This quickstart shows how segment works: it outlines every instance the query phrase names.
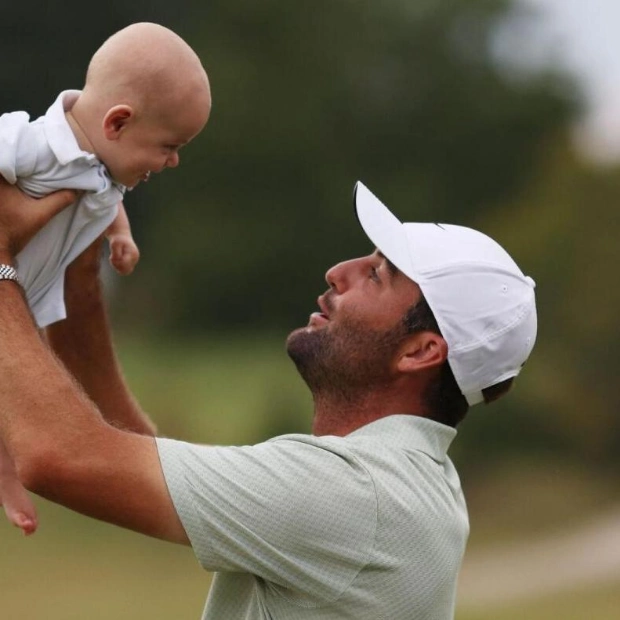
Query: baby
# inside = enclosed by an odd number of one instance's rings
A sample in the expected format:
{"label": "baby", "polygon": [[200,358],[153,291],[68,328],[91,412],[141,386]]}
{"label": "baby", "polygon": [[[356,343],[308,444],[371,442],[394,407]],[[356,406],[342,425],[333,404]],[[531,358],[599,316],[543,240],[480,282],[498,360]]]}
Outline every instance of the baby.
{"label": "baby", "polygon": [[[64,272],[68,265],[97,238],[105,233],[110,245],[110,262],[120,274],[130,274],[140,256],[122,203],[123,193],[151,175],[179,164],[179,149],[191,141],[204,127],[209,117],[211,101],[208,77],[197,55],[179,36],[166,28],[152,23],[137,23],[124,28],[105,41],[91,59],[82,91],[63,91],[45,115],[30,123],[28,113],[16,112],[0,115],[0,175],[32,196],[39,197],[59,189],[78,190],[78,200],[51,220],[31,241],[17,257],[17,272],[37,324],[41,329],[66,317],[64,301]],[[36,530],[37,518],[34,504],[17,478],[9,453],[0,441],[0,500],[10,521],[28,535]]]}

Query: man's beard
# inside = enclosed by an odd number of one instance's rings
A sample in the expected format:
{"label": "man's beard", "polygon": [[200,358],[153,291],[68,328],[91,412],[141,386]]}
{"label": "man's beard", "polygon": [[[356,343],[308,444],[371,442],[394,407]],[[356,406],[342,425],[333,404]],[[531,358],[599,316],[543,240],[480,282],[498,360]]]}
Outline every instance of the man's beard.
{"label": "man's beard", "polygon": [[317,329],[300,328],[292,332],[287,339],[287,352],[310,389],[315,400],[332,400],[352,403],[373,389],[388,384],[395,351],[407,332],[404,324],[400,324],[389,330],[381,332],[374,331],[354,321],[348,320],[331,329],[326,327]]}

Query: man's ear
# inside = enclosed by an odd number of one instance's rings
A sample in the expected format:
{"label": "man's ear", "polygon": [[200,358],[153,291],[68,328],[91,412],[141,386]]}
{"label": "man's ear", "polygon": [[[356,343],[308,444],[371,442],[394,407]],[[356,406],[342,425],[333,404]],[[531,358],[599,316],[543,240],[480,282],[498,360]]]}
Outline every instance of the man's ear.
{"label": "man's ear", "polygon": [[434,367],[441,367],[446,360],[448,353],[448,347],[446,342],[441,335],[435,333],[430,331],[423,331],[411,335],[401,345],[397,362],[397,368],[400,372],[407,373],[417,372],[430,369]]}
{"label": "man's ear", "polygon": [[134,114],[133,108],[130,105],[122,104],[110,108],[104,117],[103,122],[103,132],[107,140],[117,140]]}

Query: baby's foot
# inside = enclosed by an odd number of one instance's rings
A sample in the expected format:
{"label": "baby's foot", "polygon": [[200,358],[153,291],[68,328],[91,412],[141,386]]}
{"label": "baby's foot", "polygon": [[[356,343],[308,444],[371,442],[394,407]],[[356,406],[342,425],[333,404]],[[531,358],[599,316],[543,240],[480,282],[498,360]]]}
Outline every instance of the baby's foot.
{"label": "baby's foot", "polygon": [[20,528],[25,535],[30,535],[36,531],[38,524],[36,510],[34,505],[26,490],[16,477],[11,477],[3,479],[0,483],[0,502],[3,506],[9,521],[15,526]]}

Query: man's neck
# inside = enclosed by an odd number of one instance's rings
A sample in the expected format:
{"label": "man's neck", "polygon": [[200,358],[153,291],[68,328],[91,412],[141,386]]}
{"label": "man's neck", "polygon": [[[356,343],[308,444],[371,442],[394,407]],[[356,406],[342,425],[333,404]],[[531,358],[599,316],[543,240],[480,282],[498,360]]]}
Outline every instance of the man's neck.
{"label": "man's neck", "polygon": [[425,411],[423,406],[409,395],[405,398],[399,395],[389,394],[379,394],[375,393],[353,398],[349,397],[345,399],[333,395],[317,394],[313,395],[315,407],[312,430],[312,434],[318,436],[329,435],[344,436],[368,424],[393,414],[403,414],[423,416]]}

